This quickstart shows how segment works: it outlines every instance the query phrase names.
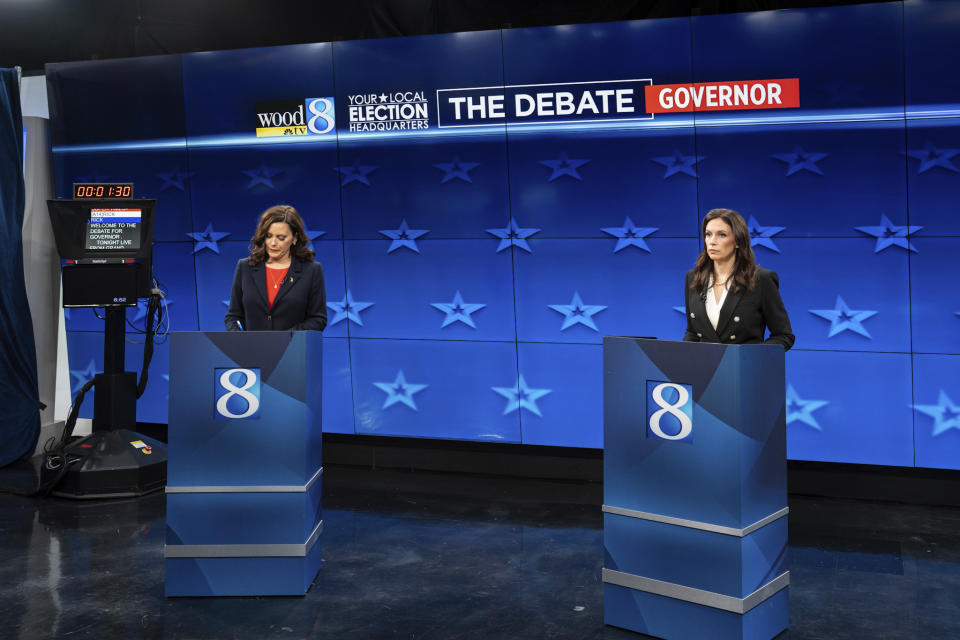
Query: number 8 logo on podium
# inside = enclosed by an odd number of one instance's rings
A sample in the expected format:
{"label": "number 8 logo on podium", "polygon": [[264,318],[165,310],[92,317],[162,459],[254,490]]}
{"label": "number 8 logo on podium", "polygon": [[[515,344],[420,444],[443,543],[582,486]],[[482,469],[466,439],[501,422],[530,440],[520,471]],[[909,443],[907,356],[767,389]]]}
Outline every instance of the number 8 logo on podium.
{"label": "number 8 logo on podium", "polygon": [[232,368],[218,368],[214,370],[215,401],[215,418],[222,419],[258,419],[260,414],[260,369]]}
{"label": "number 8 logo on podium", "polygon": [[692,415],[693,406],[691,386],[670,382],[651,381],[647,380],[647,435],[669,441],[692,442],[692,434],[693,430]]}

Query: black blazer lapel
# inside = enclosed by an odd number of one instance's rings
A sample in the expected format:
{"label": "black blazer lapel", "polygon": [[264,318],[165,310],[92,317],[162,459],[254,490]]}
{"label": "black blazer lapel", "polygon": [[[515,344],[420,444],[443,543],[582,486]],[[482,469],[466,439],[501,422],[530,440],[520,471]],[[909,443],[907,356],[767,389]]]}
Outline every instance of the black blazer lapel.
{"label": "black blazer lapel", "polygon": [[276,306],[281,298],[293,287],[294,283],[300,279],[303,265],[299,260],[293,260],[290,267],[279,288],[276,296],[274,300],[274,306]]}
{"label": "black blazer lapel", "polygon": [[708,341],[715,342],[719,342],[719,336],[713,328],[707,315],[705,304],[705,297],[702,292],[692,291],[688,291],[688,308],[689,312],[694,314],[693,321],[694,326],[700,327]]}
{"label": "black blazer lapel", "polygon": [[250,267],[251,278],[253,279],[254,287],[261,297],[264,309],[269,309],[269,300],[267,295],[266,286],[265,266],[261,263]]}
{"label": "black blazer lapel", "polygon": [[731,288],[728,292],[723,305],[720,310],[717,325],[717,331],[718,337],[726,331],[727,325],[730,321],[736,308],[744,294],[744,289],[742,288],[735,293]]}

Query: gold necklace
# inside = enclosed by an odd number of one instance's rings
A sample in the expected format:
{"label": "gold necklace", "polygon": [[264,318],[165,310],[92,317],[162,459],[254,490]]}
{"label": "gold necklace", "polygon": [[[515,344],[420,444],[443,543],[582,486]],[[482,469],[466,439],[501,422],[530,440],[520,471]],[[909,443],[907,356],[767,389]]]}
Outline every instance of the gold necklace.
{"label": "gold necklace", "polygon": [[[282,269],[282,273],[279,278],[275,278],[271,276],[272,285],[275,290],[279,288],[285,278],[288,271],[289,271],[289,267]],[[281,271],[281,269],[275,268],[271,268],[272,271],[277,272]],[[267,272],[270,274],[270,271]]]}

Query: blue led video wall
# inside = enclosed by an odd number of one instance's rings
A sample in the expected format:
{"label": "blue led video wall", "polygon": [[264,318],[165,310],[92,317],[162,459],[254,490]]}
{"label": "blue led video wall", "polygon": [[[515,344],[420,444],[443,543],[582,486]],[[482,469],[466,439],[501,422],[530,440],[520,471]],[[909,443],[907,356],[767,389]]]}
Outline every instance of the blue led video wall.
{"label": "blue led video wall", "polygon": [[[953,260],[960,249],[960,45],[951,26],[960,2],[897,3],[343,42],[47,66],[58,195],[65,198],[73,181],[134,181],[137,196],[158,199],[154,275],[166,289],[169,330],[220,330],[236,261],[244,255],[258,215],[271,204],[291,203],[302,213],[327,281],[329,323],[324,353],[324,429],[332,432],[584,447],[602,447],[601,340],[605,334],[681,338],[684,329],[682,281],[698,254],[700,219],[712,207],[734,207],[748,219],[758,263],[777,271],[798,342],[786,359],[789,458],[905,466],[960,468],[960,302]],[[651,112],[644,98],[647,87],[794,78],[799,82],[798,107]],[[101,368],[102,323],[91,310],[68,311],[71,381],[75,390]],[[147,393],[138,404],[139,420],[166,422],[168,349],[162,342],[155,352]],[[143,351],[131,329],[127,365],[138,371]],[[128,311],[130,323],[143,326],[144,306]]]}

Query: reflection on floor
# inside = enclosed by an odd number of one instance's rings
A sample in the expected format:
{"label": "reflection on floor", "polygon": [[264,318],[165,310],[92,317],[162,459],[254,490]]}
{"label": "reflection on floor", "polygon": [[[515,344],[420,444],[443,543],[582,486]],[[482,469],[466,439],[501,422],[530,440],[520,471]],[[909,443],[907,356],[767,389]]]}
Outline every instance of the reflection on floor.
{"label": "reflection on floor", "polygon": [[[429,640],[516,638],[641,638],[635,634],[603,625],[600,571],[602,563],[601,488],[600,484],[327,467],[324,479],[323,569],[304,598],[164,598],[163,589],[164,495],[157,494],[136,500],[84,502],[0,495],[0,637],[18,639],[191,638],[413,638]],[[791,629],[780,638],[870,639],[960,638],[960,509],[795,497],[790,502]],[[10,484],[10,470],[1,470],[0,484]]]}

